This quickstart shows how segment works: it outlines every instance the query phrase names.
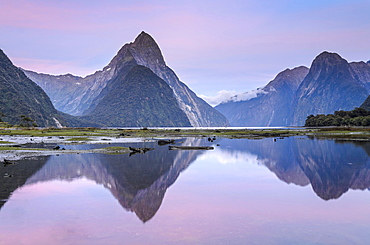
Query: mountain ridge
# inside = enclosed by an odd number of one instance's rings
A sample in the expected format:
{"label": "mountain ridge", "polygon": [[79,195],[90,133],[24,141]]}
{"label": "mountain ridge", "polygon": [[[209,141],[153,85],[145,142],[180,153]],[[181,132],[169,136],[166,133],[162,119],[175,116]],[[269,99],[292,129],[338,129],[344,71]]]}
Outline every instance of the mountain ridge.
{"label": "mountain ridge", "polygon": [[295,91],[296,91],[300,82],[308,72],[308,68],[303,66],[302,66],[291,69],[287,69],[281,72],[271,81],[264,87],[258,90],[259,92],[256,96],[247,100],[233,101],[229,101],[220,104],[214,107],[226,116],[230,122],[232,126],[283,126],[287,124],[287,118],[292,107],[291,101],[293,100]]}

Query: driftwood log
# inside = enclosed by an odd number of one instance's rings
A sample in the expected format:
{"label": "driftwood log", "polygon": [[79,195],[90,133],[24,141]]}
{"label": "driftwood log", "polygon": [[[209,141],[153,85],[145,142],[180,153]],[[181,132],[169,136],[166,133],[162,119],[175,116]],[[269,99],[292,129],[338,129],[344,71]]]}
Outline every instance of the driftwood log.
{"label": "driftwood log", "polygon": [[139,148],[129,147],[130,153],[130,155],[133,155],[139,153],[143,154],[147,152],[148,151],[155,149],[153,148]]}
{"label": "driftwood log", "polygon": [[175,140],[173,139],[170,139],[166,140],[158,140],[157,143],[159,145],[174,144],[175,142]]}
{"label": "driftwood log", "polygon": [[213,150],[214,148],[215,147],[205,146],[169,146],[169,150]]}

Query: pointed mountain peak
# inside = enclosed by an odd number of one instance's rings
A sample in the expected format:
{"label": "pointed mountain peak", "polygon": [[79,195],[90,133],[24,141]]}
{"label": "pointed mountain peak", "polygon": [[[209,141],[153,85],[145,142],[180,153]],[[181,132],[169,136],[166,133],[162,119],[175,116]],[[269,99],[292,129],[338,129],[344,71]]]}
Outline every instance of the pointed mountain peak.
{"label": "pointed mountain peak", "polygon": [[292,90],[296,90],[307,74],[308,74],[309,70],[307,67],[303,66],[299,66],[292,69],[287,68],[287,69],[281,72],[267,85],[266,84],[266,89],[272,90],[271,89],[272,87],[276,89],[277,89],[283,86],[288,86],[292,88]]}
{"label": "pointed mountain peak", "polygon": [[5,64],[6,63],[8,65],[13,65],[13,64],[6,54],[4,53],[2,49],[0,49],[0,65],[1,63]]}
{"label": "pointed mountain peak", "polygon": [[133,44],[136,46],[148,47],[149,46],[158,46],[154,39],[147,33],[143,31],[136,37],[136,38]]}
{"label": "pointed mountain peak", "polygon": [[142,31],[137,37],[136,39],[141,38],[152,38],[149,34],[144,31]]}
{"label": "pointed mountain peak", "polygon": [[287,69],[281,72],[276,76],[274,80],[280,78],[286,78],[296,74],[306,74],[303,76],[307,75],[309,69],[307,67],[303,66],[299,66],[292,69],[287,68]]}
{"label": "pointed mountain peak", "polygon": [[134,42],[127,45],[126,49],[130,50],[133,56],[139,65],[142,65],[147,67],[153,70],[154,72],[156,66],[165,67],[165,62],[160,49],[155,40],[148,34],[143,31],[136,37],[136,38]]}
{"label": "pointed mountain peak", "polygon": [[334,73],[341,69],[342,69],[343,72],[349,72],[350,67],[348,62],[339,55],[336,53],[332,53],[325,51],[318,55],[313,61],[310,69],[309,74],[316,76],[315,81],[318,77],[318,75],[328,76],[334,72]]}
{"label": "pointed mountain peak", "polygon": [[317,56],[313,62],[318,61],[324,61],[332,64],[338,62],[338,61],[342,61],[344,60],[340,55],[336,53],[333,53],[325,51],[323,52]]}

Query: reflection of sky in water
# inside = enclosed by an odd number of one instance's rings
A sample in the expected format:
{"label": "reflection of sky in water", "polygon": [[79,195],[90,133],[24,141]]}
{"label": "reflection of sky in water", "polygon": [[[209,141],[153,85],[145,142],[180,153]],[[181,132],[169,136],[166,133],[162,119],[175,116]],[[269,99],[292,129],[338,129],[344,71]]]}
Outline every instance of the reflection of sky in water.
{"label": "reflection of sky in water", "polygon": [[60,181],[42,182],[24,186],[15,191],[10,199],[0,211],[0,244],[66,244],[221,244],[366,244],[370,237],[367,231],[370,218],[370,194],[366,191],[349,191],[336,200],[325,201],[316,196],[310,186],[303,187],[281,181],[264,165],[273,160],[266,158],[262,158],[252,152],[219,147],[215,147],[215,151],[205,151],[179,176],[174,184],[168,188],[161,206],[155,216],[146,223],[141,222],[134,214],[125,210],[107,189],[86,178],[70,181]]}

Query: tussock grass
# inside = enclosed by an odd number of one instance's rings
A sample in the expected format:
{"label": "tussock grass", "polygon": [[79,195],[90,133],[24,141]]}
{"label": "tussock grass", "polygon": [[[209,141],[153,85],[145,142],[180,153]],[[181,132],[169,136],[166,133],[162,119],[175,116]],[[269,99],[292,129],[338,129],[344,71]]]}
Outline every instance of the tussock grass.
{"label": "tussock grass", "polygon": [[6,141],[1,141],[0,139],[0,144],[14,144],[14,142]]}
{"label": "tussock grass", "polygon": [[122,147],[116,146],[118,147],[108,147],[102,148],[102,149],[110,151],[122,151],[130,149],[127,147]]}
{"label": "tussock grass", "polygon": [[66,141],[73,141],[77,142],[86,141],[91,141],[93,136],[110,137],[124,137],[129,138],[152,137],[208,137],[213,136],[231,138],[284,137],[299,135],[319,135],[323,136],[328,135],[339,134],[343,136],[354,137],[353,134],[358,133],[365,137],[370,137],[370,127],[330,127],[326,128],[308,128],[286,129],[225,129],[198,129],[194,128],[184,129],[144,129],[111,129],[89,128],[61,128],[63,129],[52,128],[10,129],[0,129],[0,135],[12,135],[37,136],[61,136],[74,137]]}
{"label": "tussock grass", "polygon": [[34,151],[47,151],[51,149],[39,148],[26,148],[18,147],[4,146],[0,146],[0,151],[18,150]]}

